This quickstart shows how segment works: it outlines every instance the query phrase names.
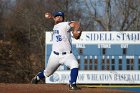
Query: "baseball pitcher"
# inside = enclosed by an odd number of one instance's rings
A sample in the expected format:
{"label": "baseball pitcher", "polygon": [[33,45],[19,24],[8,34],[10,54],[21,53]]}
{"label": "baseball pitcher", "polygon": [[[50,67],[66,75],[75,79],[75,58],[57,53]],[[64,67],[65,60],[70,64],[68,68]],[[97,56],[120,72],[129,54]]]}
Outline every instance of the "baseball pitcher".
{"label": "baseball pitcher", "polygon": [[49,19],[53,19],[55,23],[53,29],[53,40],[52,51],[48,61],[47,67],[41,72],[40,72],[33,78],[31,83],[33,84],[37,84],[42,78],[48,77],[54,73],[60,65],[64,65],[63,64],[70,68],[71,72],[70,74],[69,87],[70,90],[78,90],[81,88],[77,87],[76,82],[78,74],[78,63],[75,57],[72,52],[71,39],[71,33],[70,29],[73,28],[72,31],[72,35],[75,39],[79,39],[81,35],[82,31],[79,32],[78,30],[80,27],[80,23],[75,21],[65,22],[64,21],[64,13],[60,11],[57,11],[59,12],[55,12],[53,15],[50,13],[45,13],[45,17]]}

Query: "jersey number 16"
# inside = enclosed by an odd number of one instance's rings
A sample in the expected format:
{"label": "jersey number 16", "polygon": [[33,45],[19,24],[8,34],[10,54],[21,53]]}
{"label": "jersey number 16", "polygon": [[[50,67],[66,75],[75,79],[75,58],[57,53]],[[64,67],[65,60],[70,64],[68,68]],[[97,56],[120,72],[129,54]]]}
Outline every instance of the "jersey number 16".
{"label": "jersey number 16", "polygon": [[61,35],[58,35],[56,36],[57,42],[62,41],[62,39]]}

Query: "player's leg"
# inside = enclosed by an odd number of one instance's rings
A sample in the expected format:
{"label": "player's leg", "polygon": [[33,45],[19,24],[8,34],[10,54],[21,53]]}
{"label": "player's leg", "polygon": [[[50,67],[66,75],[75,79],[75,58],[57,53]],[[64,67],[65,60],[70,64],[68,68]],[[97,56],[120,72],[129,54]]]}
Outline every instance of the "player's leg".
{"label": "player's leg", "polygon": [[33,78],[31,83],[33,84],[37,84],[40,80],[46,77],[48,77],[54,73],[54,70],[55,72],[60,65],[58,61],[59,60],[57,55],[54,55],[52,52],[51,55],[50,55],[46,69],[40,72]]}
{"label": "player's leg", "polygon": [[70,73],[70,79],[69,84],[70,82],[70,89],[73,90],[81,89],[77,87],[76,84],[78,73],[78,68],[79,66],[77,61],[74,55],[72,54],[67,54],[69,55],[65,55],[64,61],[63,59],[65,65],[70,68],[71,72]]}
{"label": "player's leg", "polygon": [[37,84],[40,80],[41,79],[45,78],[45,76],[43,74],[44,70],[43,70],[39,72],[38,73],[32,80],[31,83],[33,84]]}
{"label": "player's leg", "polygon": [[58,68],[61,64],[59,62],[59,58],[55,57],[51,58],[50,58],[48,62],[48,64],[45,70],[44,69],[44,73],[45,77],[48,77],[54,73]]}

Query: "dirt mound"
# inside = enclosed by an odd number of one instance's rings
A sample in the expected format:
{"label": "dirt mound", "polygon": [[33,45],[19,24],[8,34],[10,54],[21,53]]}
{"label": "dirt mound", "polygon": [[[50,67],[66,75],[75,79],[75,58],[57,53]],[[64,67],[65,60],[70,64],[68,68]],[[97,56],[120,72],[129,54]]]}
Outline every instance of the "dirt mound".
{"label": "dirt mound", "polygon": [[120,90],[116,90],[109,88],[90,88],[78,86],[82,88],[83,89],[75,91],[71,91],[68,89],[68,85],[58,84],[36,84],[38,85],[32,84],[0,84],[0,93],[70,93],[74,92],[79,93],[135,93],[133,92],[126,91]]}

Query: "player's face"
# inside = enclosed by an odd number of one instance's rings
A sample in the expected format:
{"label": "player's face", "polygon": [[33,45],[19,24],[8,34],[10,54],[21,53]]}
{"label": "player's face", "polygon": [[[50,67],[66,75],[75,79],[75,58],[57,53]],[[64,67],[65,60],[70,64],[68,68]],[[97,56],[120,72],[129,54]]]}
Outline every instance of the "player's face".
{"label": "player's face", "polygon": [[54,19],[55,23],[63,22],[63,17],[61,16],[56,16]]}

